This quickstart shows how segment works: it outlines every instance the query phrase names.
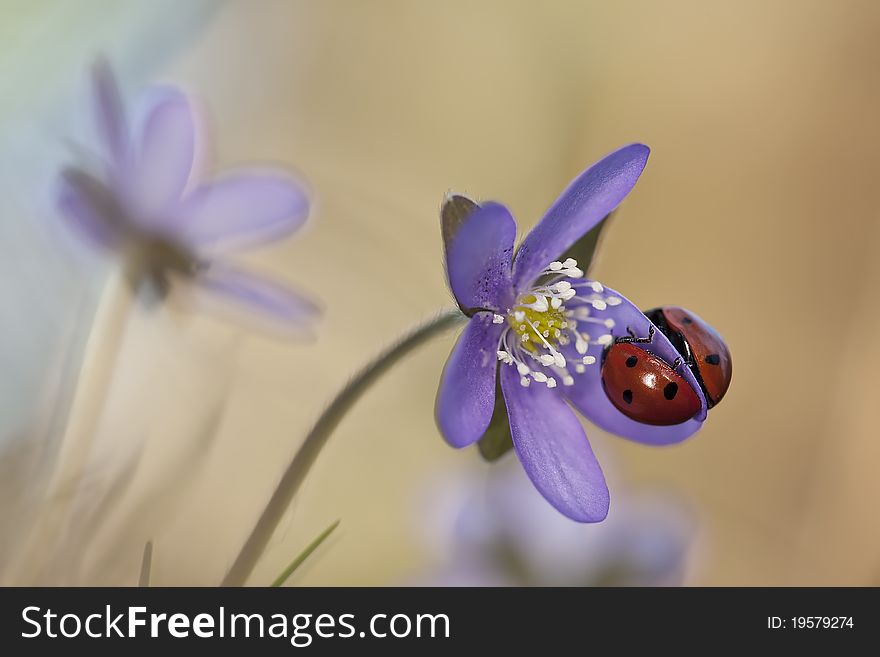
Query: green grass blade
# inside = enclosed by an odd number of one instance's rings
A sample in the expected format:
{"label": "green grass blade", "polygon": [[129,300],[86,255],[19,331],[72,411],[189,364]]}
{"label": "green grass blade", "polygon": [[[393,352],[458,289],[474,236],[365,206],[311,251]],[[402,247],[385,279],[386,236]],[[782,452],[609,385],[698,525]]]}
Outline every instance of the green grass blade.
{"label": "green grass blade", "polygon": [[270,587],[281,587],[287,580],[308,557],[321,545],[340,524],[340,520],[336,520],[312,541],[284,570],[272,583]]}

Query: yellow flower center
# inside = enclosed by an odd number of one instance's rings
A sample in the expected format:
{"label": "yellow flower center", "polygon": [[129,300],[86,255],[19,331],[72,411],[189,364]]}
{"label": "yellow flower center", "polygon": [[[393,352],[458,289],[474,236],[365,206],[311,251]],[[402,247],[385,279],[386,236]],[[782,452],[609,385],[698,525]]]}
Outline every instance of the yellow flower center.
{"label": "yellow flower center", "polygon": [[[584,274],[572,257],[562,261],[554,261],[542,272],[533,288],[517,298],[514,307],[507,310],[505,315],[493,313],[493,324],[507,324],[500,337],[497,352],[498,361],[506,365],[516,367],[520,377],[520,384],[526,388],[533,381],[555,389],[558,377],[563,386],[575,385],[573,374],[584,374],[587,366],[597,363],[597,356],[587,353],[592,345],[603,347],[613,342],[613,335],[608,331],[614,327],[613,319],[593,315],[623,302],[619,297],[606,294],[604,286],[597,282],[584,279]],[[583,329],[590,327],[598,329],[602,334],[592,336]]]}
{"label": "yellow flower center", "polygon": [[535,294],[528,294],[519,298],[515,307],[508,313],[507,320],[509,326],[519,337],[520,346],[532,352],[545,349],[547,344],[558,345],[559,341],[568,326],[564,313],[566,309],[562,306],[556,309],[550,308],[545,311],[536,310],[533,306],[537,300]]}

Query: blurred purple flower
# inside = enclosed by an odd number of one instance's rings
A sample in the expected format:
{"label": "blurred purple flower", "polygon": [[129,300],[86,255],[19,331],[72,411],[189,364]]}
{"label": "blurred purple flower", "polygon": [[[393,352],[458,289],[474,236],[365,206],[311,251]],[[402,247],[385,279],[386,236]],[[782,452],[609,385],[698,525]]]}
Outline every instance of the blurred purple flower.
{"label": "blurred purple flower", "polygon": [[59,210],[77,234],[96,247],[125,256],[134,285],[148,279],[164,295],[173,280],[185,280],[203,290],[216,294],[286,322],[299,323],[317,311],[313,304],[285,286],[260,278],[214,258],[229,252],[276,241],[296,231],[306,221],[310,201],[303,183],[281,170],[239,170],[212,180],[200,180],[195,167],[197,153],[203,148],[196,140],[200,127],[192,100],[179,90],[165,87],[151,88],[134,112],[136,120],[130,123],[114,77],[107,63],[99,60],[93,72],[95,120],[99,139],[99,162],[96,172],[74,166],[61,171],[57,201]]}
{"label": "blurred purple flower", "polygon": [[[635,184],[647,162],[649,148],[634,143],[613,152],[580,174],[555,202],[513,255],[516,223],[506,206],[489,202],[467,214],[446,238],[446,263],[449,283],[458,303],[470,319],[447,361],[439,389],[436,408],[437,422],[447,442],[459,448],[481,439],[491,422],[495,406],[497,371],[506,407],[511,437],[519,459],[537,489],[564,515],[581,522],[598,522],[608,515],[609,495],[605,480],[579,420],[567,404],[604,430],[647,444],[656,445],[678,442],[697,432],[706,416],[706,402],[698,383],[687,367],[680,370],[701,399],[701,410],[692,420],[673,426],[650,426],[633,421],[615,408],[603,391],[598,360],[604,347],[631,330],[638,336],[647,336],[652,323],[636,306],[614,290],[586,278],[574,259],[556,260],[618,206]],[[679,353],[658,329],[646,349],[671,363]]]}
{"label": "blurred purple flower", "polygon": [[672,586],[681,584],[696,535],[696,518],[680,497],[658,490],[628,491],[615,498],[615,514],[601,525],[583,525],[564,517],[548,506],[519,468],[502,464],[491,469],[485,482],[481,478],[469,477],[450,487],[447,480],[438,495],[432,495],[431,526],[426,528],[430,545],[442,553],[440,565],[434,572],[414,584],[454,586]]}

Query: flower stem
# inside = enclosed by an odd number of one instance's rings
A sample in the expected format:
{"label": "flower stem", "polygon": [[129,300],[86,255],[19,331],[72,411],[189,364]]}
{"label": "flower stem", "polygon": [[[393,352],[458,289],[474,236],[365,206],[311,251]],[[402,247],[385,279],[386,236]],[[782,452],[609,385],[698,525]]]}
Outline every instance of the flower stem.
{"label": "flower stem", "polygon": [[28,540],[25,561],[19,568],[24,578],[33,578],[43,573],[57,551],[65,549],[60,537],[68,530],[68,513],[78,492],[108,398],[119,355],[121,351],[134,297],[125,274],[114,272],[104,286],[85,345],[71,400],[66,411],[67,416],[47,496],[50,502],[36,519]]}
{"label": "flower stem", "polygon": [[246,582],[293,498],[330,435],[345,415],[368,388],[394,365],[418,346],[466,318],[456,309],[442,313],[418,327],[387,349],[354,376],[332,401],[315,423],[289,464],[276,488],[222,583],[223,586],[241,586]]}
{"label": "flower stem", "polygon": [[138,584],[139,587],[150,587],[153,545],[152,541],[145,542]]}

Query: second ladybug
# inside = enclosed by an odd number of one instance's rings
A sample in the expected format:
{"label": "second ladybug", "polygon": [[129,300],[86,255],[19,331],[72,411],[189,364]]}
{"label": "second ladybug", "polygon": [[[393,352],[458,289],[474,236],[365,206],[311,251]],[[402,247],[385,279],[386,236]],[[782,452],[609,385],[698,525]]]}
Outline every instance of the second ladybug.
{"label": "second ladybug", "polygon": [[647,338],[640,338],[635,336],[619,338],[607,348],[603,356],[601,371],[602,384],[609,399],[615,407],[628,417],[640,423],[652,425],[670,425],[679,424],[690,419],[700,410],[701,404],[699,397],[691,386],[675,369],[681,364],[681,358],[671,365],[659,357],[639,347],[636,343],[651,343],[655,330],[651,325]]}

